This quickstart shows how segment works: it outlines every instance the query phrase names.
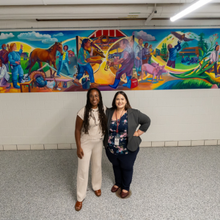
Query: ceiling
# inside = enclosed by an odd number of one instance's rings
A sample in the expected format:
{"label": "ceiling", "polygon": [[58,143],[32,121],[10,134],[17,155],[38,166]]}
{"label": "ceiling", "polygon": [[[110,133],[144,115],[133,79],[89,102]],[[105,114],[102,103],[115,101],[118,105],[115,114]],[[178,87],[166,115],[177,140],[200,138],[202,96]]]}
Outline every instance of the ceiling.
{"label": "ceiling", "polygon": [[[124,0],[79,0],[81,1],[73,0],[10,0],[4,1],[0,0],[1,7],[0,8],[0,20],[25,20],[48,21],[79,20],[147,20],[147,17],[149,22],[157,20],[169,20],[169,18],[187,7],[194,2],[197,2],[194,0]],[[188,15],[185,19],[207,20],[209,19],[220,20],[220,0],[214,0],[207,5]]]}
{"label": "ceiling", "polygon": [[91,0],[79,0],[81,1],[75,0],[61,0],[63,1],[57,0],[28,0],[30,1],[24,0],[9,0],[5,1],[1,0],[1,5],[66,5],[66,4],[70,5],[89,4],[133,4],[151,4],[158,3],[162,4],[179,3],[190,3],[194,1],[195,0]]}

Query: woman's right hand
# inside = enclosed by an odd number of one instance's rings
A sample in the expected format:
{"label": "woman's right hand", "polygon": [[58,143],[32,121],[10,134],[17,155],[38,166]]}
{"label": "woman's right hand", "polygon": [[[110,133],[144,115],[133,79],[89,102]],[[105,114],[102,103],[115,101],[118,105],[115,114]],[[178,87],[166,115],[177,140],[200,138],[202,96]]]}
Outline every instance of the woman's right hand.
{"label": "woman's right hand", "polygon": [[82,148],[78,148],[77,151],[77,155],[81,160],[83,158],[84,154],[83,149]]}

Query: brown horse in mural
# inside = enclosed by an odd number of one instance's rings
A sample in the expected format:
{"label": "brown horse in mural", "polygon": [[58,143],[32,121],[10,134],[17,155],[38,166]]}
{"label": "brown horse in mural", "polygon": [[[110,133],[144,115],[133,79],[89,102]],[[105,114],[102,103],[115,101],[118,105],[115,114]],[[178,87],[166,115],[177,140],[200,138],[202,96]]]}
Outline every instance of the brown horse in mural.
{"label": "brown horse in mural", "polygon": [[[56,64],[56,54],[58,50],[63,55],[62,42],[56,42],[48,49],[43,49],[37,48],[35,49],[31,52],[28,66],[25,68],[28,69],[29,67],[29,75],[30,75],[32,67],[34,66],[36,62],[38,62],[40,69],[42,66],[42,62],[46,62],[47,63],[51,66],[53,65],[55,69],[57,69]],[[50,77],[52,77],[52,70],[50,67]]]}

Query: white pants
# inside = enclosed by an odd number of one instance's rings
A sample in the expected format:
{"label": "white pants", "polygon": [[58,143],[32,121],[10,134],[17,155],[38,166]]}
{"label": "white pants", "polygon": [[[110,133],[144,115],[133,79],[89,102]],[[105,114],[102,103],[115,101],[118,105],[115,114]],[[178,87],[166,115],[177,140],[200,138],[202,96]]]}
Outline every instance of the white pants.
{"label": "white pants", "polygon": [[94,191],[101,189],[102,177],[102,165],[101,167],[102,161],[102,155],[103,141],[101,140],[89,140],[84,143],[81,144],[82,150],[83,148],[84,155],[82,159],[78,158],[78,162],[77,183],[77,201],[81,202],[85,199],[88,183],[89,170],[90,160],[91,159],[92,180],[92,187]]}

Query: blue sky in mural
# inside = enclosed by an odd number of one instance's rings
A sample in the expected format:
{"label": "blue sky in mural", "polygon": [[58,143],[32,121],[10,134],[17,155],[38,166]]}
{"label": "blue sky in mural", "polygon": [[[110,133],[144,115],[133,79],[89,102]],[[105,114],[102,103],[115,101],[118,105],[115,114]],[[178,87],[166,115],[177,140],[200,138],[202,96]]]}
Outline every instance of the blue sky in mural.
{"label": "blue sky in mural", "polygon": [[[84,30],[78,31],[79,30],[75,31],[31,31],[11,32],[0,32],[0,46],[5,43],[9,43],[11,42],[18,41],[29,44],[31,46],[35,48],[48,48],[56,42],[64,41],[70,39],[74,38],[77,36],[89,36],[92,32],[93,34],[94,30]],[[72,50],[76,51],[76,44],[75,39],[72,40],[66,43],[69,47],[69,50]]]}
{"label": "blue sky in mural", "polygon": [[[69,45],[69,50],[73,50],[76,51],[76,43],[74,39],[76,36],[82,36],[86,37],[92,34],[95,30],[81,30],[65,31],[61,30],[59,31],[32,31],[10,32],[0,32],[0,46],[5,43],[9,43],[14,41],[18,41],[26,43],[35,48],[49,48],[54,42],[58,41],[58,42],[67,40],[68,39],[73,39],[65,44]],[[136,29],[131,30],[120,30],[128,36],[132,35],[134,31],[138,31],[142,30],[147,33],[155,37],[156,41],[150,41],[153,47],[156,47],[161,40],[169,35],[171,31],[175,31],[175,29],[169,30],[171,29],[156,29],[158,30],[152,29]],[[191,32],[197,35],[204,33],[204,38],[207,39],[218,31],[217,29],[184,29],[182,30],[178,29],[178,31],[183,31],[184,33]],[[188,42],[189,46],[195,46],[195,40]]]}
{"label": "blue sky in mural", "polygon": [[[133,30],[129,29],[131,30],[122,30],[127,36],[131,36],[134,31],[138,31],[142,30],[155,37],[156,39],[156,41],[151,41],[150,44],[152,44],[153,47],[156,47],[161,40],[166,37],[172,32],[170,31],[174,31],[176,30],[174,29],[156,29],[158,30],[150,29],[145,29]],[[175,31],[182,31],[185,33],[190,32],[190,33],[194,33],[197,35],[201,34],[202,32],[204,35],[204,39],[208,40],[211,35],[218,33],[219,29],[179,29]],[[195,41],[190,41],[192,42],[188,42],[189,46],[196,46],[195,43]],[[220,40],[218,43],[220,44]]]}

